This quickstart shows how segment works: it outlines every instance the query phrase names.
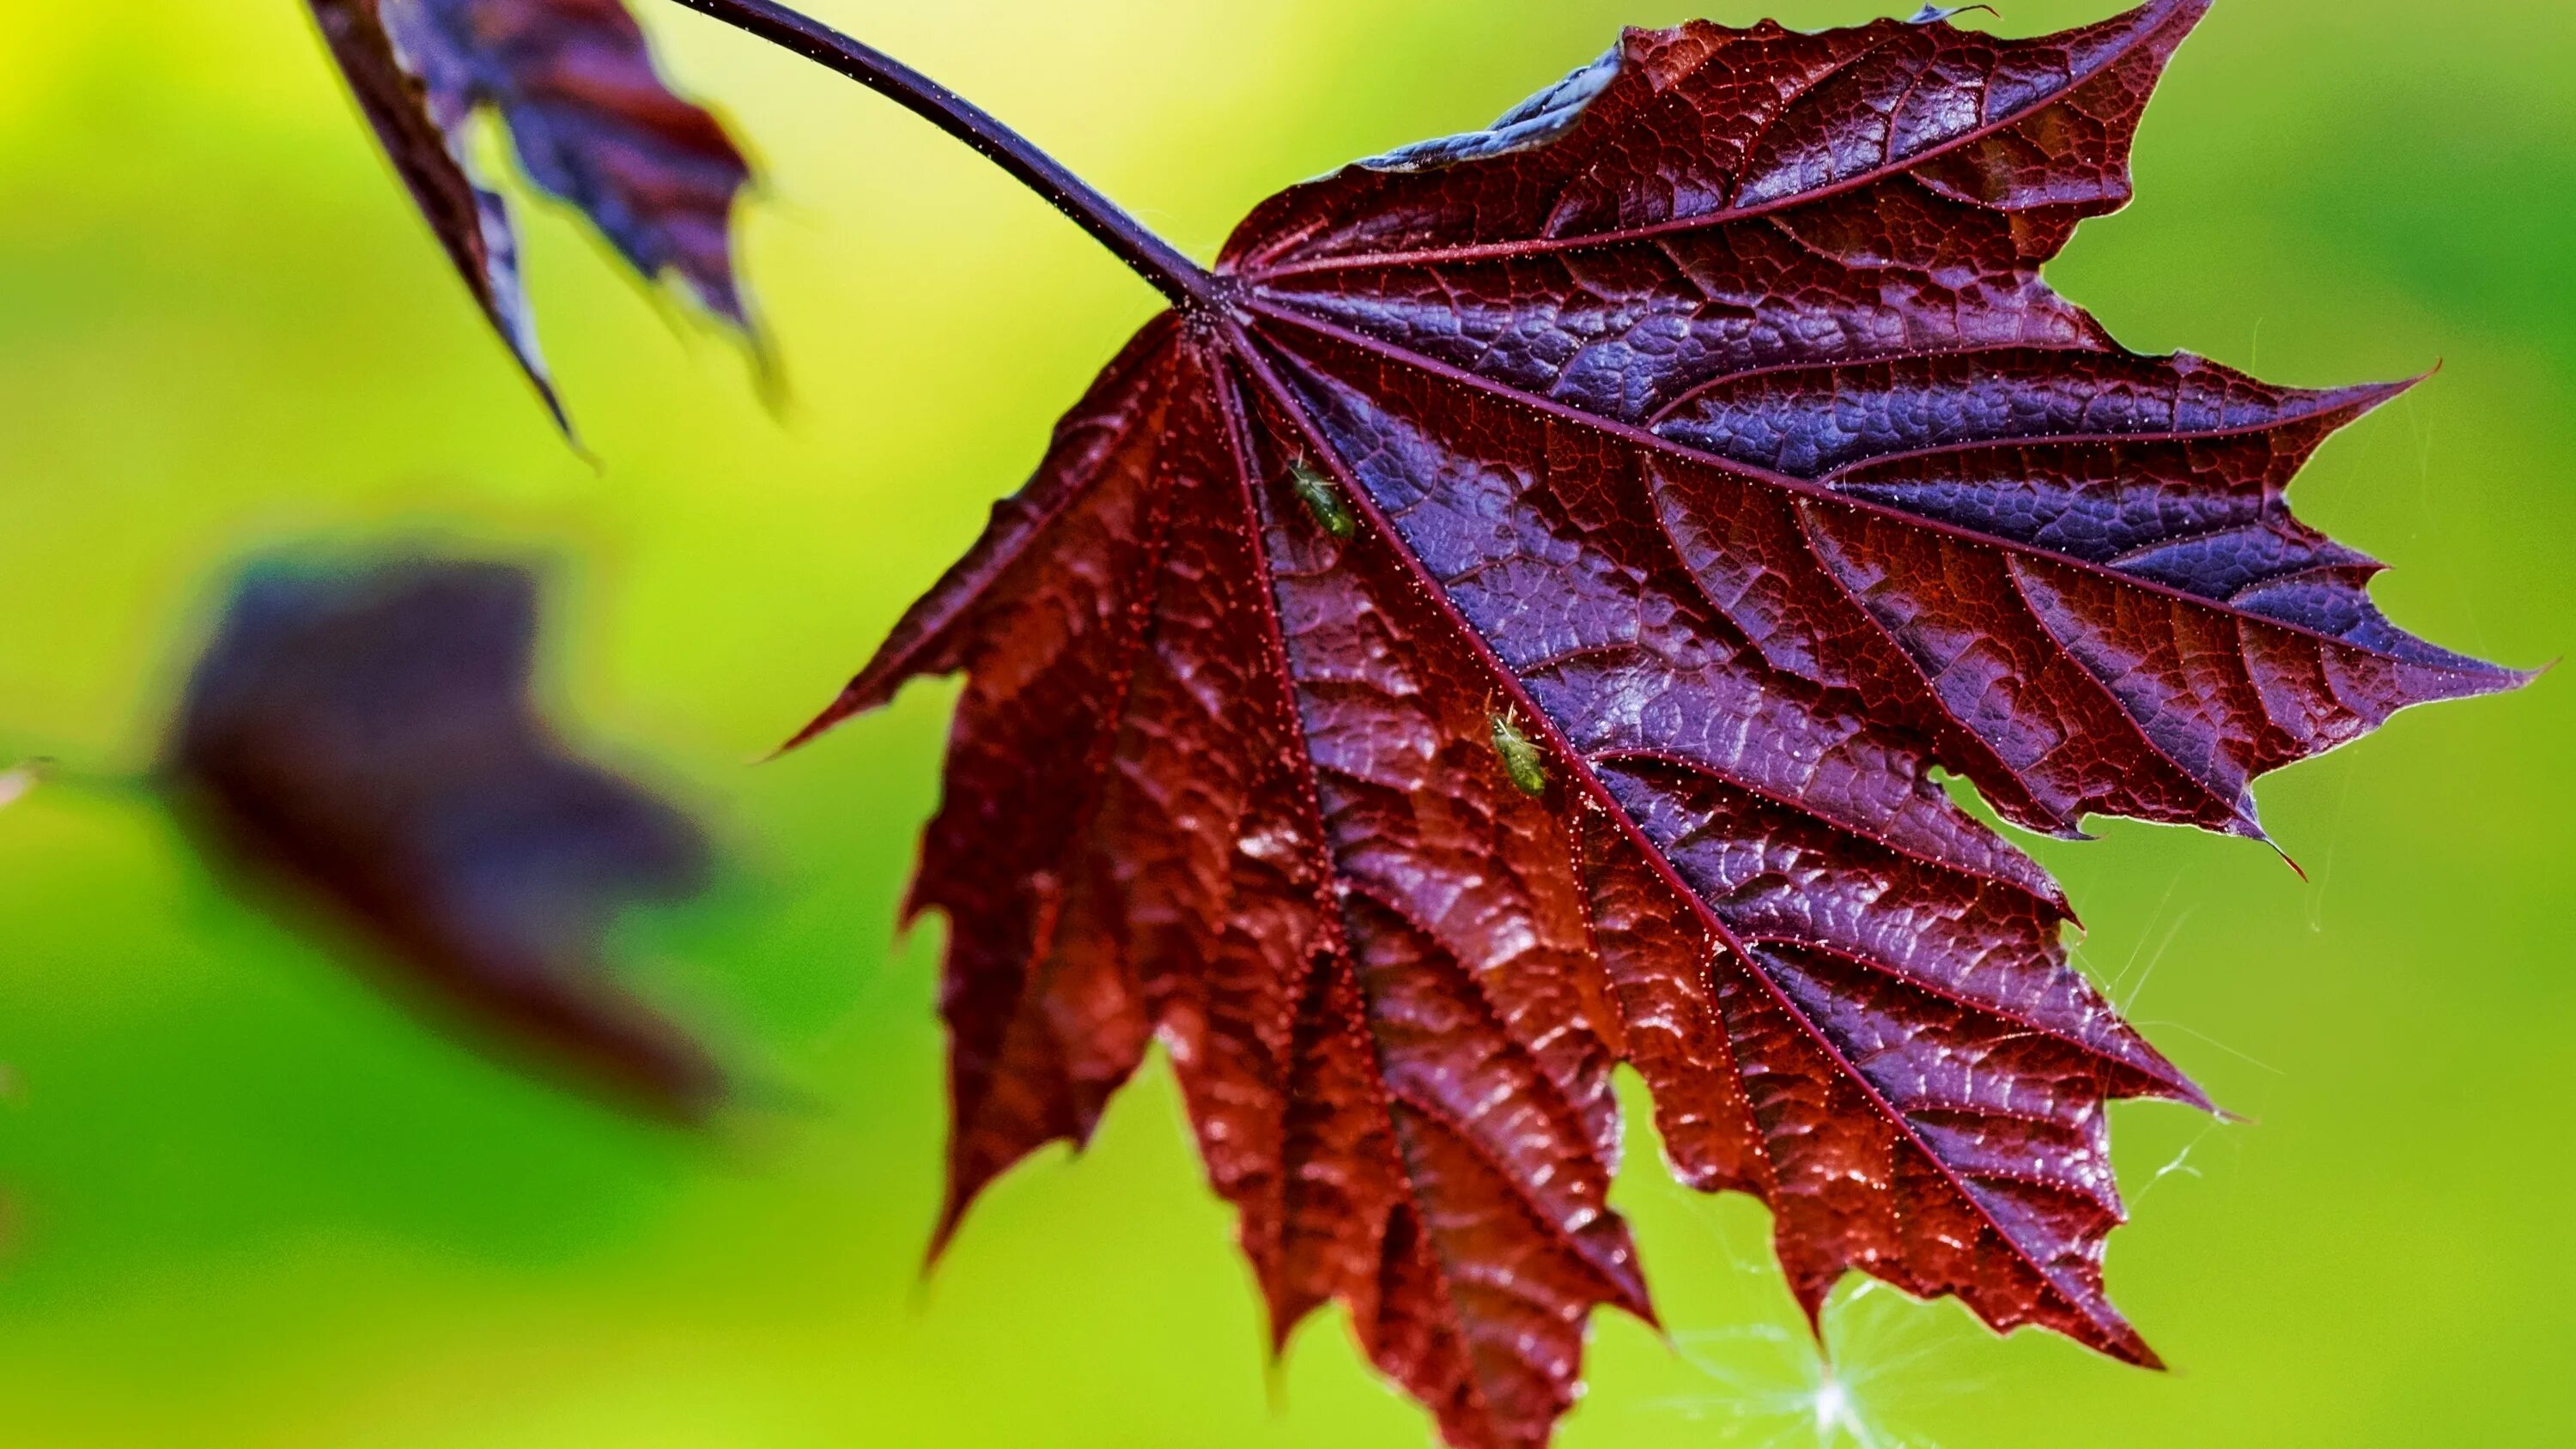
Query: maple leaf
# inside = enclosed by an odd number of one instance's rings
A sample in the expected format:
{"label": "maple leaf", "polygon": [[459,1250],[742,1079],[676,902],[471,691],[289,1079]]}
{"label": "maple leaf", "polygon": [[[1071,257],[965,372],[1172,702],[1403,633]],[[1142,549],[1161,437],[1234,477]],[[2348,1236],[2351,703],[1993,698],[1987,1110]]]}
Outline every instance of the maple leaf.
{"label": "maple leaf", "polygon": [[699,888],[705,846],[691,822],[624,779],[566,751],[539,719],[527,695],[535,625],[535,581],[524,569],[500,564],[400,561],[348,572],[262,567],[246,575],[190,681],[161,772],[179,813],[219,857],[353,936],[385,967],[398,994],[479,1040],[494,1040],[629,1105],[682,1122],[703,1118],[723,1096],[725,1076],[700,1046],[612,985],[599,964],[599,940],[622,901],[679,899]]}
{"label": "maple leaf", "polygon": [[2260,836],[2251,781],[2364,734],[2407,705],[2509,689],[2528,679],[2401,633],[2369,601],[2374,563],[2293,519],[2284,492],[2322,441],[2402,388],[2279,388],[2195,357],[2133,355],[2039,276],[2081,222],[2127,201],[2129,144],[2160,74],[2210,0],[2163,0],[2053,37],[2005,41],[1952,26],[1949,10],[1818,34],[1703,24],[1637,32],[1483,131],[1406,148],[1273,197],[1203,270],[988,114],[867,46],[770,0],[678,0],[886,93],[1030,185],[1171,299],[1064,420],[1039,471],[799,742],[884,703],[916,676],[967,676],[910,911],[944,913],[954,1128],[942,1244],[982,1186],[1043,1144],[1085,1138],[1154,1039],[1167,1045],[1215,1188],[1233,1204],[1280,1343],[1316,1307],[1345,1304],[1364,1349],[1467,1449],[1541,1446],[1574,1396],[1593,1309],[1653,1313],[1627,1229],[1606,1203],[1621,1141],[1610,1071],[1638,1069],[1678,1176],[1767,1203],[1788,1282],[1811,1316],[1851,1270],[2148,1365],[2155,1356],[2104,1295],[2102,1248],[2120,1217],[2105,1107],[2136,1096],[2210,1104],[2067,963],[2068,903],[2043,871],[1936,782],[1964,776],[2008,822],[2065,837],[2098,813]]}
{"label": "maple leaf", "polygon": [[672,94],[657,76],[643,32],[619,0],[309,0],[329,49],[396,169],[471,291],[561,425],[570,428],[542,356],[520,275],[515,231],[504,199],[478,183],[469,164],[470,124],[479,110],[500,115],[529,181],[580,209],[633,268],[647,278],[675,275],[704,308],[748,333],[751,319],[734,271],[729,221],[734,202],[751,177],[748,165],[716,119]]}
{"label": "maple leaf", "polygon": [[887,701],[914,676],[968,676],[911,910],[945,913],[955,1122],[943,1239],[981,1186],[1043,1143],[1085,1138],[1152,1038],[1167,1043],[1216,1189],[1234,1204],[1278,1334],[1338,1299],[1375,1364],[1428,1404],[1455,1445],[1540,1445],[1572,1398],[1591,1309],[1652,1313],[1627,1230],[1605,1202],[1620,1147],[1612,1065],[1644,1074],[1674,1172],[1769,1204],[1788,1281],[1811,1315],[1853,1268],[1920,1296],[1953,1295],[1998,1330],[2034,1323],[2139,1364],[2155,1357],[2103,1293],[2102,1242],[2120,1218],[2104,1106],[2118,1097],[2208,1102],[2067,963],[2068,905],[2039,867],[1945,796],[1935,766],[1967,776],[2007,820],[2062,836],[2096,812],[2258,835],[2251,779],[2355,738],[2407,704],[2506,689],[2523,679],[2399,633],[2366,596],[2373,563],[2294,520],[2283,490],[2322,440],[2400,389],[2280,389],[2198,358],[2134,356],[2039,277],[2079,222],[2127,201],[2129,141],[2162,69],[2208,0],[2161,0],[2109,21],[2037,40],[1997,40],[1930,18],[1803,35],[1772,25],[1641,31],[1485,131],[1367,161],[1265,203],[1066,418],[1040,471],[805,737]]}

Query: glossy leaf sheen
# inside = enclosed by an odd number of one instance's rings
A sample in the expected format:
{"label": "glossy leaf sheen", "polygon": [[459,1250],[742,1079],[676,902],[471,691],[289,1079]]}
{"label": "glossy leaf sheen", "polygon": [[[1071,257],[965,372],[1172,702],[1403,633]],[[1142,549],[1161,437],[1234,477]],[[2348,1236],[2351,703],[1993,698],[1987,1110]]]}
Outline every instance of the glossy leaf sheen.
{"label": "glossy leaf sheen", "polygon": [[[1620,1143],[1611,1067],[1643,1073],[1675,1173],[1767,1202],[1788,1281],[1812,1314],[1848,1270],[2148,1364],[2154,1356],[2103,1294],[2102,1243],[2120,1217],[2104,1105],[2140,1095],[2207,1103],[2066,961],[2067,904],[2037,865],[1946,797],[1934,768],[1966,775],[2008,820],[2064,836],[2095,812],[2257,835],[2251,780],[2359,736],[2402,707],[2520,682],[2396,631],[2366,597],[2373,563],[2294,520],[2283,490],[2322,440],[2399,389],[2282,389],[2189,356],[2133,356],[2039,278],[2080,220],[2126,202],[2129,144],[2158,76],[2208,0],[2167,1],[2037,41],[1997,41],[1931,17],[1817,34],[1698,25],[1643,32],[1483,133],[1413,148],[1288,191],[1256,210],[1223,252],[1220,305],[1151,322],[1062,425],[1044,465],[808,736],[931,674],[968,675],[912,908],[946,913],[955,1128],[946,1233],[981,1186],[1043,1143],[1085,1137],[1151,1038],[1168,1044],[1217,1190],[1234,1203],[1279,1336],[1328,1300],[1347,1304],[1365,1350],[1464,1446],[1541,1445],[1574,1396],[1590,1310],[1652,1311],[1626,1228],[1605,1203]],[[1320,477],[1351,502],[1348,538],[1315,505]]]}
{"label": "glossy leaf sheen", "polygon": [[556,414],[562,417],[519,273],[516,235],[505,201],[475,181],[468,160],[470,121],[483,109],[498,114],[532,184],[578,207],[635,270],[648,278],[675,276],[702,305],[738,328],[751,326],[731,255],[730,214],[751,173],[723,128],[708,113],[670,93],[655,71],[645,36],[620,0],[310,0],[325,40],[398,172],[484,311]]}
{"label": "glossy leaf sheen", "polygon": [[496,1040],[634,1106],[681,1121],[703,1117],[723,1095],[724,1075],[699,1045],[619,990],[601,965],[599,944],[618,906],[631,900],[682,898],[699,888],[706,850],[695,825],[627,780],[569,752],[539,718],[527,694],[536,623],[534,578],[503,564],[395,563],[352,573],[259,570],[244,582],[193,675],[164,767],[183,814],[217,852],[347,928],[380,959],[401,995],[482,1040]]}

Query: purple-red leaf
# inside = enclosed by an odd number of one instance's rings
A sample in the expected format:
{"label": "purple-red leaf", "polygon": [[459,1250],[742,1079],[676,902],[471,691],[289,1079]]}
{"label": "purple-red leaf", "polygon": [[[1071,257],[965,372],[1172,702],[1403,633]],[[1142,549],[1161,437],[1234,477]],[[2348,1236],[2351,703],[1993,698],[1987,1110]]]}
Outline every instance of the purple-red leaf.
{"label": "purple-red leaf", "polygon": [[2294,520],[2283,491],[2319,443],[2398,389],[2288,390],[2194,358],[2131,355],[2039,275],[2079,223],[2127,200],[2129,143],[2160,73],[2209,0],[2159,1],[2043,40],[1999,41],[1928,17],[1816,34],[1704,24],[1640,32],[1485,132],[1403,150],[1274,197],[1227,244],[1210,295],[1148,325],[1061,426],[1048,459],[809,735],[932,673],[968,675],[912,907],[946,914],[955,1126],[945,1235],[983,1184],[1047,1141],[1084,1138],[1152,1038],[1164,1041],[1282,1338],[1313,1307],[1341,1300],[1374,1362],[1430,1406],[1457,1446],[1539,1446],[1573,1398],[1591,1309],[1651,1310],[1627,1231],[1605,1203],[1620,1142],[1609,1072],[1625,1060],[1647,1079],[1674,1171],[1767,1202],[1790,1285],[1812,1314],[1849,1270],[2145,1364],[2155,1357],[2103,1293],[2102,1246],[2120,1217],[2105,1106],[2135,1096],[2208,1104],[2067,962],[2065,900],[2036,864],[1945,795],[1935,769],[1965,775],[2012,822],[2062,836],[2102,813],[2257,835],[2252,779],[2355,738],[2407,705],[2511,688],[2523,679],[2398,632],[2367,597],[2373,563]]}
{"label": "purple-red leaf", "polygon": [[542,356],[519,271],[516,235],[504,200],[475,181],[467,156],[470,123],[478,111],[494,111],[505,125],[527,176],[537,187],[578,207],[635,270],[647,278],[674,277],[707,309],[740,329],[752,325],[734,265],[730,218],[750,168],[723,128],[709,114],[671,94],[657,75],[644,34],[619,0],[310,0],[327,44],[396,168],[474,295],[560,421],[563,414]]}
{"label": "purple-red leaf", "polygon": [[536,622],[534,578],[518,567],[419,561],[348,573],[260,569],[243,582],[192,678],[163,766],[174,800],[217,853],[357,936],[408,1000],[648,1112],[685,1121],[704,1117],[724,1095],[724,1073],[699,1045],[616,987],[599,961],[601,938],[621,903],[687,897],[705,875],[705,846],[694,824],[629,781],[567,751],[538,716],[528,694]]}

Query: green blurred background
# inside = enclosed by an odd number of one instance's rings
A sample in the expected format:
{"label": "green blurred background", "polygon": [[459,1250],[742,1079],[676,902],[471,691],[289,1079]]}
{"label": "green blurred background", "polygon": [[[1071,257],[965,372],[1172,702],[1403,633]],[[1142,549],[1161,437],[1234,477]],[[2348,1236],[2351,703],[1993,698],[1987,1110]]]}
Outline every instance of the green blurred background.
{"label": "green blurred background", "polygon": [[[41,1446],[1151,1446],[1421,1444],[1425,1421],[1366,1375],[1339,1322],[1318,1319],[1270,1370],[1254,1298],[1157,1063],[1120,1102],[1085,1160],[1049,1154],[998,1186],[935,1277],[918,1273],[945,1132],[931,927],[895,945],[892,916],[935,785],[947,694],[931,688],[779,765],[748,764],[817,708],[1033,462],[1052,420],[1154,299],[1034,199],[888,104],[658,0],[637,0],[685,84],[726,104],[769,170],[747,243],[793,391],[773,417],[724,342],[657,309],[554,207],[527,217],[548,350],[600,469],[562,447],[390,179],[292,0],[16,5],[0,54],[0,754],[42,745],[106,769],[144,763],[183,658],[234,560],[275,543],[411,537],[558,560],[553,685],[576,727],[712,814],[736,867],[703,903],[631,919],[620,946],[642,984],[754,1065],[774,1102],[710,1143],[656,1132],[531,1085],[417,1028],[313,946],[226,896],[149,803],[65,785],[0,815],[0,1181],[0,1443]],[[1833,1336],[1875,1441],[1961,1445],[2564,1444],[2576,1316],[2569,1246],[2571,689],[2558,677],[2521,696],[2408,714],[2374,740],[2266,783],[2266,818],[2309,882],[2256,846],[2128,825],[2085,847],[2040,846],[2093,928],[2083,956],[2160,1043],[2252,1124],[2131,1106],[2116,1121],[2136,1221],[2113,1239],[2114,1291],[2177,1369],[2156,1377],[1878,1292],[1835,1308]],[[2439,641],[2529,666],[2575,638],[2576,12],[2554,0],[2229,0],[2185,50],[2142,135],[2137,206],[2088,228],[2052,277],[2140,349],[2186,347],[2299,384],[2444,372],[2331,447],[2297,490],[2306,516],[2400,566],[2379,588],[2393,615]],[[1684,18],[1661,0],[816,0],[821,13],[976,96],[1202,257],[1260,195],[1354,155],[1477,124],[1636,24]],[[1640,1125],[1622,1184],[1673,1338],[1605,1316],[1567,1446],[1813,1443],[1815,1375],[1753,1206],[1671,1188]],[[2107,0],[2013,0],[1999,26],[2033,32],[2095,17]],[[1867,0],[1781,0],[1792,25],[1864,20]]]}

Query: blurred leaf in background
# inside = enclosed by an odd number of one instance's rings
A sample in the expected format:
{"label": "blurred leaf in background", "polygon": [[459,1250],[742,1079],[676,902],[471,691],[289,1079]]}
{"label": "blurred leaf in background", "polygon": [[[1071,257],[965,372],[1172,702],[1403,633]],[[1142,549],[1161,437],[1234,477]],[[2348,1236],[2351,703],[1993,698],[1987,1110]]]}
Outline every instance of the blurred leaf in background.
{"label": "blurred leaf in background", "polygon": [[[744,767],[822,703],[1040,455],[1049,423],[1157,300],[1040,202],[893,107],[710,23],[639,3],[676,87],[729,98],[774,187],[743,240],[804,403],[779,424],[733,381],[725,351],[663,328],[560,207],[523,204],[527,274],[600,472],[566,455],[386,175],[297,5],[21,6],[0,63],[0,715],[29,736],[137,759],[236,558],[281,540],[434,531],[462,553],[554,552],[566,732],[625,741],[752,855],[703,898],[622,921],[611,947],[649,995],[782,1068],[819,1110],[723,1157],[548,1092],[417,1030],[310,942],[230,899],[160,813],[88,791],[41,789],[0,815],[0,1051],[24,1085],[0,1110],[0,1171],[17,1219],[0,1277],[0,1423],[34,1446],[1134,1446],[1420,1444],[1421,1416],[1367,1376],[1337,1322],[1310,1325],[1271,1386],[1258,1311],[1158,1066],[1113,1110],[1079,1171],[1050,1156],[1001,1183],[926,1289],[917,1277],[943,1157],[933,929],[890,945],[951,697],[934,689],[779,765]],[[2081,851],[2035,846],[2086,918],[2085,964],[2212,1094],[2259,1122],[2221,1127],[2150,1105],[2117,1113],[2118,1160],[2136,1211],[2111,1250],[2112,1286],[2179,1372],[2148,1376],[1879,1292],[1828,1314],[1851,1415],[1945,1445],[2555,1443],[2575,1330],[2562,1133],[2576,715],[2558,679],[2510,699],[2402,717],[2376,739],[2266,783],[2264,819],[2313,876],[2304,886],[2260,847],[2126,825]],[[2049,279],[2142,351],[2185,347],[2303,385],[2444,372],[2332,445],[2296,490],[2304,517],[2401,567],[2381,602],[2443,644],[2521,664],[2556,657],[2571,636],[2576,304],[2560,276],[2576,208],[2576,11],[2540,0],[2224,3],[2180,56],[2139,137],[2139,204],[2085,229]],[[1354,157],[1480,124],[1635,24],[1673,24],[1692,7],[1588,0],[1312,0],[1257,8],[1173,0],[816,0],[822,15],[975,97],[1202,258],[1261,195]],[[1825,1381],[1761,1330],[1801,1331],[1756,1209],[1668,1186],[1642,1126],[1613,1199],[1634,1224],[1674,1341],[1604,1318],[1567,1446],[1855,1441],[1815,1412]],[[1718,20],[1842,25],[1909,4],[1714,6]],[[2099,0],[2022,0],[1996,26],[2025,35],[2099,17]]]}
{"label": "blurred leaf in background", "polygon": [[687,1033],[624,995],[608,976],[598,943],[618,907],[630,900],[685,900],[705,885],[707,843],[687,816],[557,741],[530,698],[537,632],[537,575],[516,565],[401,557],[355,565],[302,564],[281,558],[254,565],[235,588],[215,637],[195,667],[161,770],[178,810],[221,863],[290,914],[328,928],[424,1014],[640,1110],[684,1123],[703,1121],[725,1097],[725,1071]]}

